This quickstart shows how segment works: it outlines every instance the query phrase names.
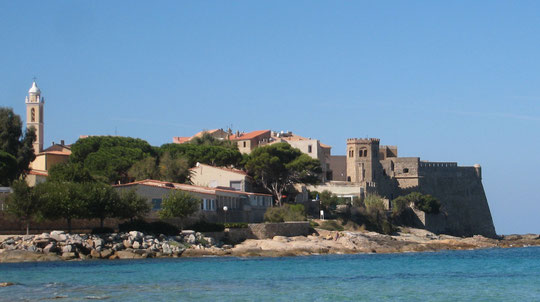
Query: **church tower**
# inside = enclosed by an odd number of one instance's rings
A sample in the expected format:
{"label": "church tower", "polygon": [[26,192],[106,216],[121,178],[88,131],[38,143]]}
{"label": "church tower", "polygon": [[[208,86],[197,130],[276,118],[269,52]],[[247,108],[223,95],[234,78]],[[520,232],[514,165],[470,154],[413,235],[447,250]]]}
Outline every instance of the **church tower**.
{"label": "church tower", "polygon": [[375,182],[377,177],[376,170],[377,164],[379,160],[379,146],[380,140],[376,138],[369,138],[363,139],[355,138],[347,139],[347,151],[348,151],[346,163],[347,163],[347,181],[355,183],[368,182]]}
{"label": "church tower", "polygon": [[43,111],[44,99],[41,95],[41,92],[34,79],[32,86],[29,90],[25,101],[26,105],[26,128],[34,127],[35,129],[36,139],[34,143],[34,150],[36,154],[37,154],[43,151],[44,130],[43,117]]}

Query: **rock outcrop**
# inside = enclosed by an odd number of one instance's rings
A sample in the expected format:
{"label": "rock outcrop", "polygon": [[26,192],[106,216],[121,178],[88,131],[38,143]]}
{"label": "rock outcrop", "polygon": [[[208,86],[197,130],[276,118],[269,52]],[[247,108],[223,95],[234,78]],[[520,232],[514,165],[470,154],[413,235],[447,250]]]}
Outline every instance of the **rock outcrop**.
{"label": "rock outcrop", "polygon": [[396,235],[387,235],[371,232],[329,231],[318,229],[312,235],[287,237],[283,236],[275,236],[271,239],[249,239],[234,246],[226,245],[195,231],[184,231],[177,236],[153,236],[134,231],[127,233],[116,233],[104,235],[89,235],[67,234],[58,231],[39,235],[6,237],[0,243],[0,262],[14,262],[101,259],[136,259],[160,257],[181,257],[224,256],[246,257],[253,256],[274,257],[304,255],[325,254],[386,253],[417,252],[447,250],[464,250],[486,248],[501,248],[535,246],[540,246],[540,236],[535,234],[502,236],[499,240],[478,235],[463,238],[446,235],[438,235],[422,229],[402,228]]}

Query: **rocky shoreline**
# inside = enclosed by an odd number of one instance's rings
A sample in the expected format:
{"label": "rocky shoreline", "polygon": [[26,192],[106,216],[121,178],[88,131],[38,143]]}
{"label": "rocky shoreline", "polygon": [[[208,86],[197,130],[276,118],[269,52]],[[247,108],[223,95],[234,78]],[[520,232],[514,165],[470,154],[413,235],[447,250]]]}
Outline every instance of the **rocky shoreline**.
{"label": "rocky shoreline", "polygon": [[535,246],[540,246],[540,234],[502,236],[499,240],[478,236],[464,238],[445,235],[437,235],[421,229],[402,228],[396,235],[387,235],[371,232],[329,231],[318,229],[312,235],[291,237],[275,236],[270,239],[249,239],[235,246],[227,245],[194,231],[182,231],[178,236],[154,236],[135,231],[127,233],[117,233],[102,235],[76,234],[67,234],[62,231],[25,236],[4,236],[0,241],[0,263],[15,262],[73,260],[102,259],[131,259],[177,257],[225,256],[244,257],[271,257],[328,254],[387,253],[419,252],[447,250],[464,250],[488,248],[501,248]]}

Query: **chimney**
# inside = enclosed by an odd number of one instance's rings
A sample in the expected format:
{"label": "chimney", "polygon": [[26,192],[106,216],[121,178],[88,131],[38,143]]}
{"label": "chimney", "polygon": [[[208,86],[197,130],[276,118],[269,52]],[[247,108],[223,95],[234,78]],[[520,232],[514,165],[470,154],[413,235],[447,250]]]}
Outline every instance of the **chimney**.
{"label": "chimney", "polygon": [[65,145],[65,141],[63,140],[62,139],[60,144],[64,146]]}

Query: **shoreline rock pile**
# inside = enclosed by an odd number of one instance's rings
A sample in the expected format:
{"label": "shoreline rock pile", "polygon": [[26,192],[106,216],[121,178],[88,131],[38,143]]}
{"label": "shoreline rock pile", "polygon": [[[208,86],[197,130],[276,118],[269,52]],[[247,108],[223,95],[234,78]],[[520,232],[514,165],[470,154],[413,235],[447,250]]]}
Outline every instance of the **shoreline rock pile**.
{"label": "shoreline rock pile", "polygon": [[54,231],[37,235],[15,236],[7,237],[0,245],[1,255],[8,251],[21,251],[16,254],[20,257],[25,254],[47,255],[49,257],[32,257],[31,261],[48,260],[55,260],[55,256],[59,260],[92,259],[128,259],[162,257],[179,257],[187,249],[211,249],[222,250],[223,243],[217,242],[211,237],[206,237],[198,232],[186,230],[175,236],[158,235],[160,236],[146,235],[137,231],[133,231],[126,233],[115,233],[99,235],[87,234],[68,234],[63,231]]}

